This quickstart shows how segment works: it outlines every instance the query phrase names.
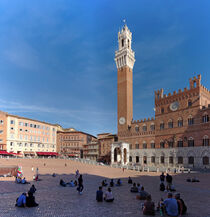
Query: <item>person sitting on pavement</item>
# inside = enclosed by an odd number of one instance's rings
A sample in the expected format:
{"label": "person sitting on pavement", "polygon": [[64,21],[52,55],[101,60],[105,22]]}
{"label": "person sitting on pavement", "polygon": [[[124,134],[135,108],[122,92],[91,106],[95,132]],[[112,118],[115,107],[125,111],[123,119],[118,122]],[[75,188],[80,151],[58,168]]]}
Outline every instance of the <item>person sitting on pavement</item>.
{"label": "person sitting on pavement", "polygon": [[70,187],[75,187],[75,185],[72,179],[68,184]]}
{"label": "person sitting on pavement", "polygon": [[39,205],[35,202],[35,197],[33,196],[33,192],[32,194],[29,190],[28,195],[26,199],[26,206],[29,207],[35,207]]}
{"label": "person sitting on pavement", "polygon": [[172,192],[176,191],[175,187],[173,186],[175,185],[171,185],[170,189],[168,189]]}
{"label": "person sitting on pavement", "polygon": [[140,190],[139,195],[136,196],[136,199],[143,200],[145,200],[148,195],[149,195],[148,192],[145,191],[143,185],[141,188],[141,192]]}
{"label": "person sitting on pavement", "polygon": [[177,201],[178,205],[178,209],[179,215],[183,215],[186,214],[187,210],[187,207],[184,202],[183,199],[180,198],[180,194],[178,192],[176,195],[175,193],[175,198]]}
{"label": "person sitting on pavement", "polygon": [[133,183],[133,185],[130,190],[131,192],[136,193],[138,192],[138,188],[136,187],[136,183]]}
{"label": "person sitting on pavement", "polygon": [[16,201],[16,205],[14,206],[21,207],[26,207],[26,193],[22,193],[22,195],[17,198]]}
{"label": "person sitting on pavement", "polygon": [[100,185],[99,190],[97,190],[96,195],[96,200],[99,202],[103,202],[103,196],[102,185],[101,187]]}
{"label": "person sitting on pavement", "polygon": [[128,184],[132,184],[132,178],[131,180],[130,175],[128,179]]}
{"label": "person sitting on pavement", "polygon": [[151,195],[147,195],[146,200],[144,203],[143,208],[143,214],[146,215],[155,215],[155,205],[153,201],[152,203],[152,200]]}
{"label": "person sitting on pavement", "polygon": [[61,179],[60,181],[60,185],[64,187],[66,187],[66,183]]}
{"label": "person sitting on pavement", "polygon": [[141,190],[141,187],[143,187],[139,184],[141,183],[137,183],[138,192],[142,191]]}
{"label": "person sitting on pavement", "polygon": [[114,180],[112,178],[110,182],[110,187],[114,187]]}
{"label": "person sitting on pavement", "polygon": [[33,184],[30,189],[29,192],[33,194],[35,193],[36,189],[34,185],[35,184]]}
{"label": "person sitting on pavement", "polygon": [[19,184],[21,183],[21,178],[20,177],[16,177],[15,182]]}
{"label": "person sitting on pavement", "polygon": [[112,193],[111,188],[107,188],[109,189],[105,192],[105,195],[104,200],[107,202],[113,202],[114,200],[113,194]]}
{"label": "person sitting on pavement", "polygon": [[194,182],[200,182],[198,178],[194,177],[194,179],[193,177],[191,181]]}
{"label": "person sitting on pavement", "polygon": [[164,203],[166,214],[170,216],[178,216],[178,204],[175,198],[173,198],[173,195],[170,191],[168,194],[168,198],[164,200]]}
{"label": "person sitting on pavement", "polygon": [[107,186],[108,184],[107,185],[107,180],[106,179],[102,181],[102,186]]}
{"label": "person sitting on pavement", "polygon": [[30,184],[30,182],[27,182],[25,178],[25,177],[21,180],[21,184]]}
{"label": "person sitting on pavement", "polygon": [[121,186],[122,184],[122,183],[121,179],[118,179],[117,182],[116,186]]}

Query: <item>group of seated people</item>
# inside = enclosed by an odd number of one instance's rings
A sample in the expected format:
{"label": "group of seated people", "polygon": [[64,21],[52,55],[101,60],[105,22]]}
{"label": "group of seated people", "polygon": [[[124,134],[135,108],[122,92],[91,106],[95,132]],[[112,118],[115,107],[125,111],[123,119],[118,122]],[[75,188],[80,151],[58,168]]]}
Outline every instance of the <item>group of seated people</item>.
{"label": "group of seated people", "polygon": [[[122,184],[122,180],[120,179],[117,180],[116,185],[113,178],[112,180],[111,178],[109,186],[112,187],[117,186],[121,186]],[[106,179],[102,181],[102,187],[104,187],[108,186],[107,180]]]}
{"label": "group of seated people", "polygon": [[[176,193],[173,199],[173,194],[170,192],[168,192],[168,198],[164,200],[162,198],[161,200],[158,204],[157,211],[160,211],[160,215],[162,216],[166,214],[166,215],[170,216],[174,216],[183,215],[187,212],[187,208],[183,200],[183,199],[180,198],[180,194]],[[144,190],[144,187],[139,184],[134,183],[133,182],[131,178],[129,176],[128,181],[128,183],[133,185],[130,190],[132,192],[138,192],[140,194],[136,196],[136,199],[141,200],[145,200],[145,201],[142,205],[143,214],[146,215],[155,215],[155,205],[150,194]],[[163,179],[164,174],[162,174],[160,187],[161,189],[161,185],[163,185],[165,190],[164,180],[165,176]],[[173,186],[171,185],[172,187],[168,190],[173,191]]]}
{"label": "group of seated people", "polygon": [[33,184],[28,192],[28,196],[26,193],[22,193],[16,200],[16,202],[15,206],[20,207],[35,207],[39,205],[36,203],[35,198],[33,195],[35,193],[36,189],[34,185]]}
{"label": "group of seated people", "polygon": [[[186,214],[187,210],[187,208],[183,200],[183,199],[180,198],[180,194],[176,194],[174,198],[173,199],[173,194],[170,192],[168,192],[168,196],[167,199],[163,200],[162,197],[160,201],[158,204],[157,211],[159,211],[161,216],[165,216],[165,215],[174,217],[179,216]],[[155,215],[155,205],[153,201],[152,200],[151,195],[147,194],[145,202],[142,205],[143,214],[146,215]]]}
{"label": "group of seated people", "polygon": [[159,201],[158,205],[157,210],[160,211],[160,215],[162,216],[166,214],[166,215],[171,216],[178,216],[186,214],[187,210],[187,208],[183,200],[183,199],[180,198],[180,194],[178,192],[173,198],[173,194],[170,192],[169,191],[167,197],[164,201],[161,197],[160,203]]}
{"label": "group of seated people", "polygon": [[106,202],[113,202],[114,200],[114,199],[110,186],[105,193],[104,198],[103,195],[102,186],[100,186],[96,193],[96,200],[99,202],[103,202],[104,199]]}
{"label": "group of seated people", "polygon": [[159,187],[160,191],[171,191],[172,192],[177,190],[175,188],[174,185],[167,185],[167,186],[166,188],[164,182],[161,182],[160,185],[160,189]]}
{"label": "group of seated people", "polygon": [[199,179],[194,177],[195,178],[187,178],[187,180],[185,181],[190,182],[200,182]]}
{"label": "group of seated people", "polygon": [[19,184],[30,184],[30,182],[27,182],[24,176],[24,178],[23,178],[16,176],[15,182]]}
{"label": "group of seated people", "polygon": [[134,193],[140,192],[141,188],[141,186],[138,182],[136,186],[136,183],[133,183],[133,185],[130,190],[133,194]]}
{"label": "group of seated people", "polygon": [[75,180],[76,181],[71,180],[71,181],[67,183],[62,180],[64,179],[60,179],[60,185],[64,187],[66,187],[68,184],[69,187],[73,187],[77,186],[77,181]]}

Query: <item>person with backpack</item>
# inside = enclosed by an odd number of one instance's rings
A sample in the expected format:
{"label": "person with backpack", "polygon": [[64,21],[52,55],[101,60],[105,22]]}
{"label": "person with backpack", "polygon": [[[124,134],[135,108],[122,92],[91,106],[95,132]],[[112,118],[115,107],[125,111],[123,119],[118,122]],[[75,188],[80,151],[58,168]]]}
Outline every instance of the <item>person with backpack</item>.
{"label": "person with backpack", "polygon": [[165,176],[163,172],[162,173],[160,176],[160,182],[162,183],[163,181],[163,184],[165,180]]}
{"label": "person with backpack", "polygon": [[178,192],[175,196],[176,201],[177,199],[178,209],[179,215],[183,215],[186,214],[187,210],[187,207],[184,202],[183,199],[180,198],[180,194]]}

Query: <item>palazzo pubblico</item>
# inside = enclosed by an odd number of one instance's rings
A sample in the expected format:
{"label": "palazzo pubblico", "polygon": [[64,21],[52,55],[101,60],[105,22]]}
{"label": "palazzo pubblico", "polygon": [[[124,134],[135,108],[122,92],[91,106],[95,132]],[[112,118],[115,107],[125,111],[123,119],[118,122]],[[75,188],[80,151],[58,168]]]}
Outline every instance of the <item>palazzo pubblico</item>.
{"label": "palazzo pubblico", "polygon": [[155,91],[155,118],[140,120],[133,120],[133,68],[135,61],[135,54],[131,48],[132,34],[126,24],[118,34],[118,49],[115,53],[115,60],[117,68],[118,78],[118,143],[113,143],[111,153],[113,163],[121,162],[123,164],[129,163],[142,166],[173,167],[210,168],[209,162],[210,152],[209,142],[210,132],[210,124],[209,120],[210,112],[210,91],[201,84],[201,75],[194,77],[189,80],[189,88],[180,89],[166,95],[162,89]]}

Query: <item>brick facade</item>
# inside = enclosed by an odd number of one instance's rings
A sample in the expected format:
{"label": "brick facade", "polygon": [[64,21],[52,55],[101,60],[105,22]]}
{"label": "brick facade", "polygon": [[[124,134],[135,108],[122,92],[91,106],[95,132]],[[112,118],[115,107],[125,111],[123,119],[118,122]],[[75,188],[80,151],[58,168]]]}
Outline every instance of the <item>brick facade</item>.
{"label": "brick facade", "polygon": [[[210,115],[210,91],[201,84],[201,75],[190,79],[189,84],[189,89],[175,91],[166,95],[163,93],[163,89],[155,91],[155,118],[151,118],[142,120],[135,120],[120,123],[119,118],[123,115],[127,121],[131,119],[133,114],[132,109],[133,107],[131,98],[133,100],[132,81],[133,77],[132,72],[132,68],[129,68],[126,64],[121,66],[121,68],[117,67],[118,71],[118,137],[119,141],[123,141],[130,144],[130,162],[145,165],[179,166],[206,167],[210,167],[209,161],[210,153],[209,149],[210,127],[209,117]],[[121,81],[123,77],[121,73],[124,73],[126,78],[122,83]]]}
{"label": "brick facade", "polygon": [[64,129],[60,127],[58,130],[57,135],[57,149],[58,153],[68,156],[73,157],[79,157],[83,158],[84,150],[84,145],[89,144],[95,137],[89,134],[79,131],[76,130],[72,128],[68,129]]}
{"label": "brick facade", "polygon": [[117,135],[108,133],[101,133],[103,134],[98,134],[97,138],[99,143],[99,160],[107,163],[110,163],[111,159],[111,144],[112,144],[118,140]]}

